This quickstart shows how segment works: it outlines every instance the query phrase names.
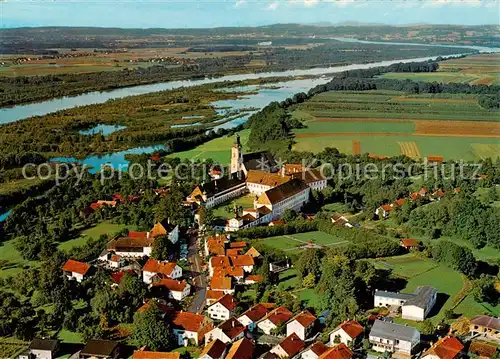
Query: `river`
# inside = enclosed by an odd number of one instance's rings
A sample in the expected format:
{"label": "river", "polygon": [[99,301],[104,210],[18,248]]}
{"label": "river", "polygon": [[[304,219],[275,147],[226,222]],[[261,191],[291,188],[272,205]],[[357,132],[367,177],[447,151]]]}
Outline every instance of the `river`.
{"label": "river", "polygon": [[[438,56],[391,60],[364,64],[353,64],[344,66],[291,70],[278,72],[257,73],[233,75],[195,80],[176,81],[128,87],[104,92],[93,92],[71,97],[66,97],[35,103],[0,109],[0,124],[21,120],[34,115],[42,115],[56,111],[81,106],[105,102],[114,99],[183,87],[189,87],[211,83],[227,81],[239,81],[262,78],[312,75],[317,77],[304,79],[295,79],[274,84],[270,87],[267,85],[257,86],[255,93],[245,94],[234,100],[217,101],[212,103],[220,114],[228,113],[227,121],[214,127],[213,129],[234,127],[247,121],[252,114],[273,101],[282,101],[298,92],[306,92],[311,88],[329,81],[330,77],[325,75],[351,70],[386,66],[396,63],[403,63],[424,61],[436,59]],[[126,168],[127,162],[125,158],[125,154],[149,153],[166,148],[160,144],[155,146],[141,147],[103,155],[93,155],[81,160],[73,158],[53,158],[54,161],[77,162],[94,168],[90,172],[98,171],[102,165],[111,165],[115,168]],[[230,120],[238,110],[245,111],[243,116]],[[470,48],[481,51],[497,51],[498,49],[471,47]],[[367,42],[362,40],[346,39],[337,39],[343,41]],[[424,45],[410,43],[407,45]],[[448,55],[447,57],[458,56],[458,55]],[[400,45],[402,43],[391,43]]]}

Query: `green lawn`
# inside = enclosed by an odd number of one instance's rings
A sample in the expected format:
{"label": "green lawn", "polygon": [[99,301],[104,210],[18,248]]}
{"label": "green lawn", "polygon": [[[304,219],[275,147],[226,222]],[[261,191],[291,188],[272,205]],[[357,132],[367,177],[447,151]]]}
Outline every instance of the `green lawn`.
{"label": "green lawn", "polygon": [[79,344],[84,343],[84,341],[80,333],[70,331],[65,329],[61,329],[58,333],[57,338],[63,342],[64,343],[72,343]]}
{"label": "green lawn", "polygon": [[323,232],[317,231],[301,233],[279,236],[266,238],[261,240],[265,244],[272,247],[286,251],[295,252],[295,253],[299,251],[298,247],[306,245],[311,241],[318,245],[325,246],[329,246],[338,244],[341,245],[344,241],[344,239],[327,234]]}
{"label": "green lawn", "polygon": [[[236,198],[230,201],[218,206],[213,208],[213,212],[214,216],[226,219],[234,218],[234,207],[243,207],[243,209],[248,208],[253,208],[254,204],[254,200],[255,196],[250,194],[244,196]],[[229,209],[230,211],[226,210]]]}
{"label": "green lawn", "polygon": [[430,260],[425,259],[417,257],[412,254],[405,254],[407,255],[386,258],[378,260],[376,259],[371,261],[379,268],[384,269],[391,269],[393,274],[405,278],[411,278],[424,273],[438,267],[438,264]]}
{"label": "green lawn", "polygon": [[[453,309],[456,314],[461,314],[471,317],[475,315],[486,313],[497,315],[500,310],[500,305],[495,307],[485,304],[475,302],[470,294],[465,297],[460,303],[458,295],[464,286],[464,277],[456,271],[429,259],[421,258],[413,254],[408,254],[403,256],[391,257],[371,261],[379,268],[392,269],[394,275],[408,280],[406,286],[402,292],[411,293],[419,286],[426,285],[432,286],[438,290],[438,295],[437,308],[433,309],[430,319],[436,324],[442,320],[445,309]],[[412,326],[418,326],[415,322],[398,318],[395,322],[402,323],[411,323]],[[437,309],[439,309],[438,313],[433,312]]]}
{"label": "green lawn", "polygon": [[89,238],[97,238],[103,235],[112,235],[116,233],[129,226],[122,224],[115,224],[108,221],[104,221],[93,227],[85,230],[81,232],[78,238],[73,239],[63,242],[58,245],[58,249],[66,251],[72,249],[73,247],[80,246],[86,243]]}
{"label": "green lawn", "polygon": [[30,261],[23,259],[20,252],[15,249],[14,244],[14,240],[10,240],[5,242],[0,243],[0,261],[1,265],[0,272],[0,277],[12,276],[17,274],[22,271],[24,267],[32,266],[37,264],[38,262],[34,261]]}
{"label": "green lawn", "polygon": [[294,289],[300,286],[299,278],[296,269],[292,268],[280,273],[279,276],[280,281],[279,286],[281,288],[286,289],[284,290]]}
{"label": "green lawn", "polygon": [[[210,158],[219,163],[224,165],[230,163],[231,153],[231,148],[234,142],[234,136],[227,136],[215,139],[201,145],[192,150],[174,153],[168,157],[178,157],[184,159],[193,159],[201,160]],[[250,130],[244,130],[239,133],[244,152],[249,150],[246,147]]]}

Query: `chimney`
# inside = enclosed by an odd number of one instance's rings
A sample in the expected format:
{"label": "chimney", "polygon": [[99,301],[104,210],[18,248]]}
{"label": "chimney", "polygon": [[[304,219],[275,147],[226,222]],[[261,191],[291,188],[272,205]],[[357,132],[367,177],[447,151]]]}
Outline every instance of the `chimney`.
{"label": "chimney", "polygon": [[286,169],[285,171],[285,166],[284,163],[281,169],[281,176],[284,177],[285,177]]}
{"label": "chimney", "polygon": [[146,232],[148,233],[146,235],[149,240],[150,237],[150,232]]}
{"label": "chimney", "polygon": [[233,319],[232,324],[233,329],[235,326],[235,322]]}

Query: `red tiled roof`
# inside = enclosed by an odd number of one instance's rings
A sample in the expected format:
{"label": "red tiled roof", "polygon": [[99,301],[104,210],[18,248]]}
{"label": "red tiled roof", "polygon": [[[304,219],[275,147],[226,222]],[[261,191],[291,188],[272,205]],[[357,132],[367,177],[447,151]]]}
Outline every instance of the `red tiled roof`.
{"label": "red tiled roof", "polygon": [[252,359],[254,351],[254,344],[250,340],[246,338],[242,338],[236,342],[232,344],[232,345],[225,359]]}
{"label": "red tiled roof", "polygon": [[90,204],[90,208],[94,210],[99,209],[101,206],[102,205],[96,202]]}
{"label": "red tiled roof", "polygon": [[210,288],[213,290],[228,290],[232,289],[232,282],[230,277],[224,276],[213,276],[211,279]]}
{"label": "red tiled roof", "polygon": [[228,267],[230,266],[229,257],[225,256],[213,256],[215,257],[211,257],[210,260],[211,265],[213,268],[218,267]]}
{"label": "red tiled roof", "polygon": [[261,282],[263,279],[264,278],[260,275],[248,275],[246,279],[245,279],[246,281]]}
{"label": "red tiled roof", "polygon": [[240,248],[231,248],[226,250],[226,255],[229,256],[237,256],[242,254],[242,249]]}
{"label": "red tiled roof", "polygon": [[128,233],[128,237],[131,238],[148,238],[148,236],[149,232],[143,232],[129,231]]}
{"label": "red tiled roof", "polygon": [[126,271],[122,271],[112,272],[110,276],[111,276],[112,280],[117,284],[119,284],[123,278],[126,273],[130,274],[134,274],[132,270],[128,270]]}
{"label": "red tiled roof", "polygon": [[453,359],[459,355],[459,353],[465,348],[462,344],[457,338],[453,337],[445,337],[440,339],[429,349],[423,354],[424,358],[427,355],[434,355],[442,359]]}
{"label": "red tiled roof", "polygon": [[224,292],[216,290],[207,290],[206,299],[213,300],[218,300],[224,296]]}
{"label": "red tiled roof", "polygon": [[419,246],[419,242],[415,239],[401,239],[401,245],[407,248],[413,247],[417,247]]}
{"label": "red tiled roof", "polygon": [[305,347],[305,343],[298,337],[296,333],[293,333],[290,335],[282,341],[279,345],[288,355],[288,357],[292,357],[296,355],[298,353]]}
{"label": "red tiled roof", "polygon": [[292,320],[292,321],[295,320],[304,327],[306,328],[308,327],[315,322],[317,318],[314,315],[307,311],[305,311],[296,315]]}
{"label": "red tiled roof", "polygon": [[287,321],[291,318],[292,314],[288,309],[282,306],[281,306],[271,311],[273,312],[269,313],[266,319],[270,320],[271,322],[277,326],[278,326],[282,323]]}
{"label": "red tiled roof", "polygon": [[443,162],[444,159],[443,156],[427,156],[428,163],[429,162]]}
{"label": "red tiled roof", "polygon": [[173,279],[167,278],[163,278],[165,279],[161,279],[159,282],[155,282],[151,285],[154,287],[164,287],[171,291],[182,292],[183,292],[187,285],[187,283],[184,279],[183,281],[178,281]]}
{"label": "red tiled roof", "polygon": [[246,255],[240,255],[238,256],[231,256],[230,258],[233,266],[252,266],[255,264],[254,259],[252,256]]}
{"label": "red tiled roof", "polygon": [[228,294],[225,294],[224,296],[217,301],[217,303],[219,303],[227,309],[231,311],[232,311],[237,307],[239,303],[237,299],[235,299],[232,295]]}
{"label": "red tiled roof", "polygon": [[385,204],[380,206],[384,211],[388,211],[386,212],[392,211],[393,207],[389,204]]}
{"label": "red tiled roof", "polygon": [[349,320],[351,321],[345,321],[335,328],[337,329],[341,328],[342,329],[353,339],[359,336],[364,330],[363,326],[358,323],[358,322],[354,320]]}
{"label": "red tiled roof", "polygon": [[330,349],[321,355],[318,359],[348,359],[352,358],[353,354],[353,353],[346,345],[342,343],[333,348]]}
{"label": "red tiled roof", "polygon": [[495,346],[491,345],[481,342],[477,341],[473,341],[470,346],[468,351],[476,354],[483,358],[492,358],[495,354],[496,350],[497,350]]}
{"label": "red tiled roof", "polygon": [[162,262],[150,258],[146,263],[143,268],[143,272],[144,271],[155,273],[160,273],[164,274],[168,276],[172,273],[176,266],[176,262]]}
{"label": "red tiled roof", "polygon": [[268,308],[265,306],[259,303],[254,306],[245,312],[239,317],[247,316],[251,321],[256,322],[264,317],[268,312]]}
{"label": "red tiled roof", "polygon": [[91,267],[91,265],[86,263],[81,262],[71,259],[70,259],[63,265],[62,269],[63,271],[77,273],[85,276]]}
{"label": "red tiled roof", "polygon": [[394,205],[400,206],[404,205],[404,204],[406,201],[406,199],[399,199],[395,201],[394,200]]}
{"label": "red tiled roof", "polygon": [[329,349],[326,345],[318,341],[317,341],[309,347],[309,351],[310,350],[315,354],[318,356],[319,356],[325,352]]}
{"label": "red tiled roof", "polygon": [[230,248],[245,248],[247,247],[247,243],[244,241],[241,241],[237,242],[231,242],[230,244]]}
{"label": "red tiled roof", "polygon": [[114,262],[119,262],[121,259],[122,258],[118,255],[113,255],[110,260]]}
{"label": "red tiled roof", "polygon": [[255,258],[261,256],[260,252],[259,252],[253,247],[251,247],[246,253],[245,255],[247,255],[251,256]]}
{"label": "red tiled roof", "polygon": [[202,329],[205,318],[203,315],[187,312],[174,312],[171,319],[174,326],[178,328],[181,328],[187,331],[194,332],[198,332]]}
{"label": "red tiled roof", "polygon": [[174,353],[160,352],[146,351],[138,350],[140,351],[135,351],[133,354],[132,359],[180,359],[180,353]]}
{"label": "red tiled roof", "polygon": [[420,194],[418,192],[414,192],[410,194],[410,198],[413,200],[417,200],[420,196]]}
{"label": "red tiled roof", "polygon": [[242,325],[236,318],[232,317],[219,325],[218,328],[222,330],[230,339],[234,339],[235,338],[239,335],[245,330],[245,326]]}
{"label": "red tiled roof", "polygon": [[200,355],[200,357],[204,357],[206,355],[210,356],[210,358],[215,359],[220,359],[224,353],[226,346],[223,342],[218,339],[216,339],[207,344],[204,348]]}

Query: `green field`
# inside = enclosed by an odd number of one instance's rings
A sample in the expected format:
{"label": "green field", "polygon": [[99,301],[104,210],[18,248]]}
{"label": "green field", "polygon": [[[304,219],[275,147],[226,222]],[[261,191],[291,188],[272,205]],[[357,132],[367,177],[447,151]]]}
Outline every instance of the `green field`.
{"label": "green field", "polygon": [[[234,136],[225,136],[225,137],[214,139],[199,146],[194,149],[188,151],[173,153],[168,157],[178,157],[182,159],[202,160],[210,158],[221,164],[229,164],[231,156],[231,148],[234,142]],[[249,150],[245,146],[247,142],[250,130],[244,130],[239,133],[244,152]]]}
{"label": "green field", "polygon": [[58,245],[58,249],[66,251],[72,249],[73,247],[80,246],[86,243],[89,238],[97,238],[103,235],[112,235],[128,227],[127,225],[111,223],[107,221],[104,221],[93,227],[85,230],[81,232],[78,238],[73,239],[63,242]]}
{"label": "green field", "polygon": [[319,246],[325,246],[340,245],[347,243],[344,239],[332,236],[323,232],[317,231],[301,233],[272,237],[261,240],[264,244],[272,247],[286,251],[295,252],[299,251],[299,247],[307,245],[311,242]]}
{"label": "green field", "polygon": [[[445,309],[453,309],[457,315],[462,314],[470,317],[479,314],[486,313],[495,314],[500,310],[500,306],[494,307],[487,304],[479,303],[475,302],[469,294],[463,299],[460,293],[466,282],[464,277],[456,271],[429,259],[421,258],[413,254],[406,254],[408,255],[371,260],[378,268],[392,269],[393,275],[403,278],[407,281],[406,287],[402,292],[409,293],[413,292],[417,286],[428,285],[438,289],[438,306],[441,306],[439,312],[431,314],[430,319],[436,324],[442,321]],[[399,318],[395,321],[402,323],[408,322],[414,324],[412,321],[403,320]]]}
{"label": "green field", "polygon": [[[360,92],[354,91],[332,91],[319,94],[308,101],[295,106],[292,113],[293,117],[302,121],[306,127],[294,130],[295,142],[293,149],[299,151],[320,152],[326,147],[336,147],[341,153],[354,154],[355,148],[353,141],[359,141],[360,153],[370,153],[380,156],[395,156],[403,154],[411,156],[412,152],[407,152],[400,146],[407,144],[416,149],[416,157],[435,156],[442,156],[446,159],[464,160],[468,161],[500,156],[500,148],[498,136],[500,129],[500,114],[496,111],[485,110],[477,104],[477,99],[474,95],[458,94],[421,94],[409,96],[396,91],[373,90]],[[461,123],[454,126],[448,121],[467,121],[467,130]]]}
{"label": "green field", "polygon": [[23,268],[31,266],[38,263],[34,261],[30,261],[23,259],[20,253],[14,246],[14,240],[10,240],[5,242],[0,243],[0,260],[1,266],[0,273],[0,277],[12,276],[17,274],[21,272]]}
{"label": "green field", "polygon": [[384,78],[401,79],[411,79],[417,81],[422,81],[448,83],[452,82],[473,84],[500,85],[500,54],[481,54],[458,59],[453,59],[440,62],[438,71],[430,73],[388,73],[383,75]]}

